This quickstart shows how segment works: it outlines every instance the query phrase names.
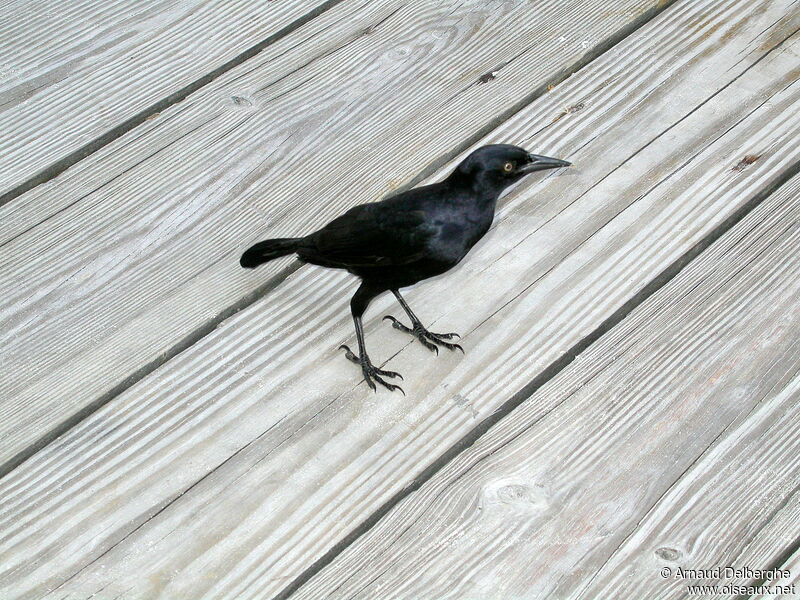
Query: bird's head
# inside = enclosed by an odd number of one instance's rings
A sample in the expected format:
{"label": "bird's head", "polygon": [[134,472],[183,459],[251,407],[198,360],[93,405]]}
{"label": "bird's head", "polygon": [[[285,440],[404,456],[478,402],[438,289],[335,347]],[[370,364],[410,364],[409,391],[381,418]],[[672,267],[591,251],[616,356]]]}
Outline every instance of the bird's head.
{"label": "bird's head", "polygon": [[467,181],[472,185],[499,192],[531,173],[548,169],[571,166],[569,162],[559,159],[533,154],[519,147],[505,144],[485,145],[474,151],[460,163],[451,176],[455,180]]}

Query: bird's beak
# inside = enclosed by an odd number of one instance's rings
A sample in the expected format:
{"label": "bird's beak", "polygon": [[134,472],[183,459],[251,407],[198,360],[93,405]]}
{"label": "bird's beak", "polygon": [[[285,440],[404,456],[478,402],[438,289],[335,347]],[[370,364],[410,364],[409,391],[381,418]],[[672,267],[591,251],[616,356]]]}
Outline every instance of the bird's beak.
{"label": "bird's beak", "polygon": [[548,169],[572,166],[570,162],[563,160],[539,155],[529,154],[530,162],[527,163],[518,167],[517,172],[525,174]]}

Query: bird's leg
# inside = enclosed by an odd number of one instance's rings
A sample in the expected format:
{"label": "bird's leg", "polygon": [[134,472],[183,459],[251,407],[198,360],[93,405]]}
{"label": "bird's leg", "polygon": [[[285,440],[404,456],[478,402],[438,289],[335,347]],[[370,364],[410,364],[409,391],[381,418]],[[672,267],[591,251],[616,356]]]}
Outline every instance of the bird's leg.
{"label": "bird's leg", "polygon": [[461,337],[456,333],[450,333],[440,334],[431,332],[427,330],[402,297],[397,289],[391,290],[410,319],[412,324],[411,328],[405,326],[392,316],[388,315],[383,317],[384,320],[390,320],[394,328],[412,334],[428,349],[438,354],[438,346],[442,346],[450,350],[459,350],[464,353],[463,348],[458,344],[451,343],[445,340]]}
{"label": "bird's leg", "polygon": [[399,373],[393,371],[383,370],[373,365],[370,360],[366,352],[364,339],[362,317],[354,315],[354,319],[359,350],[359,356],[355,355],[348,346],[344,345],[340,346],[340,349],[344,349],[346,358],[361,366],[364,378],[370,388],[375,392],[376,388],[375,381],[391,391],[398,390],[405,394],[400,386],[386,382],[381,377],[399,378],[403,379]]}
{"label": "bird's leg", "polygon": [[340,346],[340,349],[344,349],[346,358],[361,366],[364,378],[368,385],[373,391],[377,391],[375,381],[391,391],[398,390],[405,394],[400,386],[383,381],[383,377],[404,379],[399,373],[378,368],[372,364],[366,352],[362,318],[368,304],[374,295],[362,283],[351,301],[351,310],[354,320],[359,351],[358,357],[345,345]]}

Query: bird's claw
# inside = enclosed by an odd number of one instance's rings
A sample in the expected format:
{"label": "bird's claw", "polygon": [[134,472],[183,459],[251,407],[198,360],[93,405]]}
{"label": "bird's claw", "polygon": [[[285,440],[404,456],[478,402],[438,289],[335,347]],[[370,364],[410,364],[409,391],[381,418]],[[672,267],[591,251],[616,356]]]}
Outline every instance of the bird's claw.
{"label": "bird's claw", "polygon": [[390,315],[385,315],[382,320],[390,320],[392,323],[392,327],[401,331],[408,333],[413,333],[412,329],[407,327],[404,325],[394,317]]}
{"label": "bird's claw", "polygon": [[452,351],[459,350],[464,354],[464,349],[458,344],[448,342],[445,340],[462,337],[456,333],[448,333],[440,334],[428,331],[419,323],[415,324],[413,329],[404,325],[391,315],[387,315],[382,318],[391,321],[393,327],[399,330],[410,334],[417,338],[426,348],[438,355],[438,346],[444,347]]}
{"label": "bird's claw", "polygon": [[357,363],[359,363],[359,359],[350,349],[347,345],[342,345],[338,348],[341,350],[341,349],[345,350],[345,357],[352,362]]}
{"label": "bird's claw", "polygon": [[363,360],[352,352],[348,346],[343,345],[339,348],[345,350],[345,355],[347,359],[361,366],[364,378],[367,384],[373,391],[377,391],[376,382],[391,391],[398,390],[405,396],[405,392],[400,386],[383,381],[382,377],[397,378],[404,380],[401,374],[393,371],[385,370],[376,367],[366,358]]}

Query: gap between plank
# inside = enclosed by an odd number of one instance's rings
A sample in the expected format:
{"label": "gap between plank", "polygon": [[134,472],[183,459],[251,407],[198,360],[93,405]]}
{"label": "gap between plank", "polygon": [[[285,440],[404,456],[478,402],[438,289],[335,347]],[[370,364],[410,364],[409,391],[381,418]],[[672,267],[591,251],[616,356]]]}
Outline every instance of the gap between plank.
{"label": "gap between plank", "polygon": [[[301,261],[295,261],[270,278],[264,283],[185,336],[170,348],[140,367],[79,411],[55,426],[42,436],[0,465],[0,480],[23,462],[160,367],[208,335],[225,320],[254,303],[264,295],[278,286],[302,266]],[[560,84],[575,72],[585,67],[678,1],[668,0],[650,9],[590,49],[574,63],[562,69],[532,92],[431,163],[416,176],[395,191],[392,195],[409,189],[431,176],[454,159],[547,92],[549,87]],[[116,128],[0,197],[0,206],[32,188],[53,178],[73,164],[125,133],[129,129],[138,125],[151,114],[162,111],[168,106],[182,100],[191,93],[259,52],[279,38],[286,35],[343,0],[329,0],[317,8],[221,67],[135,116]]]}
{"label": "gap between plank", "polygon": [[[768,564],[765,570],[776,570],[780,568],[786,568],[788,562],[800,548],[800,538],[796,538],[788,546],[784,548],[772,562]],[[773,512],[763,525],[752,535],[751,539],[761,532],[780,511],[786,508],[800,489],[798,485]],[[749,581],[746,586],[758,587],[767,585],[767,578]],[[734,600],[749,600],[756,597],[761,594],[757,594],[747,595],[743,594],[735,597]],[[772,585],[778,585],[780,581],[776,580],[771,582]]]}
{"label": "gap between plank", "polygon": [[[793,163],[770,184],[758,192],[749,200],[656,276],[592,331],[574,345],[558,359],[553,362],[489,416],[458,441],[427,467],[401,490],[397,492],[276,595],[271,600],[286,600],[313,577],[331,563],[337,556],[370,530],[385,516],[407,497],[419,489],[459,455],[468,449],[494,426],[517,408],[538,390],[554,378],[580,355],[681,272],[688,265],[712,244],[729,231],[772,194],[800,172],[800,160]],[[800,546],[799,539],[782,556]]]}
{"label": "gap between plank", "polygon": [[182,101],[191,94],[208,84],[227,72],[259,54],[269,46],[298,29],[310,21],[344,0],[328,0],[313,9],[253,46],[196,80],[143,110],[114,127],[102,135],[60,159],[6,192],[0,195],[0,207],[35,187],[54,178],[72,166],[143,123],[154,114],[161,112]]}

